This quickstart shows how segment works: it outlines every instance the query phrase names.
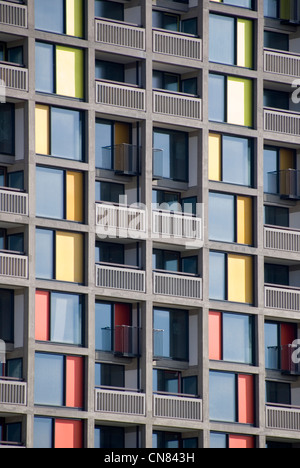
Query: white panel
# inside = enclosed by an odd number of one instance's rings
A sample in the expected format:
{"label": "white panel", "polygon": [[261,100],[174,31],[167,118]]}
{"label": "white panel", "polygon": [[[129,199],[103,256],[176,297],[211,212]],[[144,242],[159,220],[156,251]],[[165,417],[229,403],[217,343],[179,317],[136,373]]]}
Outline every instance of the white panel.
{"label": "white panel", "polygon": [[198,317],[195,315],[191,315],[189,318],[189,365],[192,366],[197,366],[198,364]]}
{"label": "white panel", "polygon": [[125,387],[126,389],[135,390],[137,389],[137,370],[133,369],[134,370],[126,370],[125,373]]}
{"label": "white panel", "polygon": [[24,158],[24,140],[25,136],[24,131],[24,108],[17,108],[16,106],[15,113],[15,159],[18,160],[23,160]]}
{"label": "white panel", "polygon": [[14,346],[15,348],[19,348],[23,347],[24,339],[24,294],[15,294],[14,303]]}

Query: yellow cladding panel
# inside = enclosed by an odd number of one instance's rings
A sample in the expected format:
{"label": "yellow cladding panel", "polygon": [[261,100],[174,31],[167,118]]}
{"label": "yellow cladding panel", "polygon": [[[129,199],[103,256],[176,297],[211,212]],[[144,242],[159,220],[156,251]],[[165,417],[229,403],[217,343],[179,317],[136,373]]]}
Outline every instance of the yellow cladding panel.
{"label": "yellow cladding panel", "polygon": [[48,106],[36,105],[35,110],[35,130],[36,150],[36,154],[46,155],[50,155],[50,140],[49,136],[50,114],[50,110]]}
{"label": "yellow cladding panel", "polygon": [[84,272],[83,271],[83,235],[69,232],[58,232],[56,234],[56,280],[66,282],[83,283]]}
{"label": "yellow cladding panel", "polygon": [[66,34],[72,36],[79,37],[83,37],[83,0],[66,0]]}
{"label": "yellow cladding panel", "polygon": [[228,301],[240,303],[253,304],[253,261],[252,257],[243,256],[235,255],[228,255]]}
{"label": "yellow cladding panel", "polygon": [[293,150],[285,149],[281,148],[283,149],[280,149],[280,170],[295,169],[295,153]]}
{"label": "yellow cladding panel", "polygon": [[217,134],[212,134],[212,132],[209,136],[209,180],[218,181],[222,181],[221,166],[221,135]]}
{"label": "yellow cladding panel", "polygon": [[237,197],[237,241],[239,244],[252,245],[253,243],[252,235],[253,231],[253,215],[252,198],[248,197]]}
{"label": "yellow cladding panel", "polygon": [[67,201],[66,206],[67,204],[67,220],[78,222],[83,222],[83,174],[79,172],[73,172],[67,171],[66,179]]}
{"label": "yellow cladding panel", "polygon": [[84,57],[83,50],[68,47],[58,46],[56,48],[56,93],[60,95],[82,99],[84,98]]}

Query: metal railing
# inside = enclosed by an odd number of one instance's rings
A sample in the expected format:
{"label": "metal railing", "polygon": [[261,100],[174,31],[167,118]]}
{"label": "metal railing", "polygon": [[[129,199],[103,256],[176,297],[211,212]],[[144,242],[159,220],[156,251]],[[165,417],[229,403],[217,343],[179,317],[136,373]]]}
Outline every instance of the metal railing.
{"label": "metal railing", "polygon": [[105,328],[101,329],[101,343],[100,348],[102,349],[97,349],[97,351],[109,352],[124,357],[136,357],[140,356],[140,346],[141,338],[140,340],[141,329],[133,326],[121,325],[114,328]]}
{"label": "metal railing", "polygon": [[153,52],[161,54],[197,60],[201,62],[203,58],[202,47],[202,40],[182,33],[175,33],[167,31],[157,30],[153,30]]}
{"label": "metal railing", "polygon": [[21,215],[28,216],[28,194],[21,192],[16,191],[9,189],[0,189],[0,212],[5,213]]}
{"label": "metal railing", "polygon": [[194,216],[183,213],[176,213],[165,211],[153,211],[153,234],[162,238],[190,239],[188,240],[202,241],[202,219]]}
{"label": "metal railing", "polygon": [[23,28],[27,28],[28,26],[27,9],[27,5],[23,5],[11,2],[5,1],[0,1],[0,23]]}
{"label": "metal railing", "polygon": [[96,103],[106,105],[134,110],[139,111],[146,111],[146,99],[145,90],[137,87],[136,86],[119,84],[102,81],[96,81]]}
{"label": "metal railing", "polygon": [[13,381],[2,380],[0,376],[0,404],[8,404],[15,405],[26,406],[27,402],[27,383],[23,382]]}
{"label": "metal railing", "polygon": [[282,75],[298,77],[300,76],[300,55],[284,51],[264,49],[264,71],[269,73],[282,74]]}
{"label": "metal railing", "polygon": [[166,295],[169,296],[189,298],[202,300],[202,278],[195,277],[194,275],[186,275],[183,273],[163,272],[157,271],[153,271],[153,282],[154,294]]}
{"label": "metal railing", "polygon": [[17,278],[28,279],[28,257],[26,256],[9,253],[1,251],[0,254],[0,276],[12,277]]}
{"label": "metal railing", "polygon": [[130,144],[123,143],[118,145],[113,146],[103,147],[100,149],[103,162],[109,162],[113,161],[113,169],[116,173],[120,174],[129,175],[136,175],[140,174],[140,160],[139,156],[140,152],[140,147]]}
{"label": "metal railing", "polygon": [[268,308],[280,310],[287,310],[291,311],[300,312],[300,289],[289,287],[283,286],[285,287],[266,285],[265,288],[265,307]]}
{"label": "metal railing", "polygon": [[285,374],[294,375],[300,375],[300,363],[295,362],[293,358],[293,353],[298,350],[292,344],[288,344],[290,345],[276,346],[272,347],[268,347],[266,353],[266,368],[273,370],[278,370]]}
{"label": "metal railing", "polygon": [[300,253],[300,231],[285,228],[266,226],[264,226],[264,248],[268,249],[277,250],[296,253]]}
{"label": "metal railing", "polygon": [[145,51],[145,29],[139,27],[103,19],[96,19],[95,22],[96,42],[117,46],[135,49]]}
{"label": "metal railing", "polygon": [[141,209],[118,205],[111,204],[103,202],[105,203],[96,203],[96,221],[97,231],[101,234],[109,236],[128,238],[134,238],[145,237],[146,233],[146,211]]}
{"label": "metal railing", "polygon": [[144,293],[146,288],[145,281],[145,271],[141,271],[133,268],[125,268],[119,267],[107,266],[100,264],[96,264],[96,285],[97,287],[113,289],[119,289],[127,291],[141,292]]}
{"label": "metal railing", "polygon": [[171,93],[167,91],[153,91],[153,112],[160,114],[184,118],[198,120],[202,120],[202,101],[200,98],[188,96],[181,93]]}
{"label": "metal railing", "polygon": [[154,417],[157,417],[173,419],[179,419],[187,421],[196,421],[201,422],[203,418],[202,404],[202,400],[197,398],[190,398],[178,396],[170,396],[155,394],[153,397],[153,405]]}
{"label": "metal railing", "polygon": [[146,412],[145,405],[145,394],[132,392],[127,392],[115,391],[100,389],[95,389],[95,412],[115,413],[127,415],[145,416]]}
{"label": "metal railing", "polygon": [[287,135],[300,136],[300,113],[289,111],[283,111],[276,109],[270,109],[264,108],[264,130],[276,133],[281,133]]}
{"label": "metal railing", "polygon": [[300,408],[284,405],[267,404],[266,409],[266,424],[267,428],[272,429],[284,430],[293,431],[300,431]]}
{"label": "metal railing", "polygon": [[5,86],[5,87],[16,90],[28,92],[28,69],[18,66],[8,64],[1,62],[0,65],[0,79]]}
{"label": "metal railing", "polygon": [[280,196],[282,198],[287,199],[296,200],[300,199],[300,171],[295,169],[285,169],[285,170],[270,172],[268,174],[268,193]]}

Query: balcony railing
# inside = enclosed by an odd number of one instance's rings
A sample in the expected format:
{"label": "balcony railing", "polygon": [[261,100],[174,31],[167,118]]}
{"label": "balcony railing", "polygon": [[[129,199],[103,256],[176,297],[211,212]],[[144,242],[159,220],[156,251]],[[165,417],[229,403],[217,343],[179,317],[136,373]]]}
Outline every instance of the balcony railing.
{"label": "balcony railing", "polygon": [[140,238],[145,238],[146,234],[146,211],[141,209],[118,205],[115,205],[107,203],[96,203],[96,221],[97,231],[101,236],[105,235],[109,237],[117,237],[137,239]]}
{"label": "balcony railing", "polygon": [[104,19],[96,19],[95,23],[96,39],[95,37],[96,42],[117,46],[134,49],[145,51],[145,29],[139,27],[106,20]]}
{"label": "balcony railing", "polygon": [[153,112],[160,114],[197,120],[202,120],[202,100],[199,98],[193,96],[185,95],[181,93],[172,93],[165,91],[153,91]]}
{"label": "balcony railing", "polygon": [[300,231],[284,228],[265,226],[264,229],[264,248],[269,249],[283,251],[287,252],[300,253]]}
{"label": "balcony railing", "polygon": [[28,69],[24,68],[23,67],[5,63],[6,62],[0,62],[0,79],[3,85],[8,88],[15,90],[28,92]]}
{"label": "balcony railing", "polygon": [[153,398],[154,417],[166,418],[171,419],[178,419],[188,421],[195,421],[202,422],[203,417],[202,412],[202,400],[197,398],[193,398],[184,396],[173,396],[156,394]]}
{"label": "balcony railing", "polygon": [[300,171],[295,169],[287,169],[285,170],[277,171],[268,173],[268,193],[280,196],[281,198],[291,200],[300,200]]}
{"label": "balcony railing", "polygon": [[27,5],[21,5],[16,3],[5,1],[0,1],[0,23],[18,27],[27,28]]}
{"label": "balcony railing", "polygon": [[145,90],[139,88],[135,86],[129,85],[125,85],[113,83],[102,81],[96,81],[96,103],[99,104],[112,106],[127,109],[145,112],[146,109]]}
{"label": "balcony railing", "polygon": [[27,402],[27,383],[23,382],[4,380],[0,378],[0,404],[17,405],[22,406],[26,406]]}
{"label": "balcony railing", "polygon": [[295,431],[300,432],[300,408],[289,406],[282,405],[268,404],[266,407],[266,424],[267,428],[272,429]]}
{"label": "balcony railing", "polygon": [[154,294],[196,299],[202,300],[202,278],[195,277],[194,275],[188,275],[181,273],[165,272],[155,271],[153,272]]}
{"label": "balcony railing", "polygon": [[264,71],[266,72],[285,75],[289,76],[300,77],[300,55],[291,53],[284,51],[272,50],[264,49]]}
{"label": "balcony railing", "polygon": [[144,293],[146,288],[145,283],[145,272],[137,269],[131,268],[114,267],[113,265],[96,264],[96,286],[102,288],[117,289]]}
{"label": "balcony railing", "polygon": [[265,307],[273,309],[300,312],[300,289],[289,287],[283,286],[285,287],[265,285]]}
{"label": "balcony railing", "polygon": [[300,113],[289,111],[283,111],[276,109],[268,109],[264,108],[264,130],[276,133],[281,133],[286,135],[290,135],[299,137],[300,133]]}
{"label": "balcony railing", "polygon": [[171,240],[177,239],[193,241],[196,244],[202,244],[202,219],[194,216],[183,213],[177,213],[166,211],[153,211],[153,237],[162,240],[166,239]]}
{"label": "balcony railing", "polygon": [[140,148],[137,146],[123,143],[118,145],[107,147],[102,147],[101,152],[103,161],[113,161],[113,169],[117,174],[122,175],[136,176],[136,175],[140,174]]}
{"label": "balcony railing", "polygon": [[0,189],[0,213],[6,213],[20,215],[28,216],[28,194],[27,194],[9,189]]}
{"label": "balcony railing", "polygon": [[294,352],[298,350],[291,344],[288,345],[280,346],[268,347],[266,356],[267,360],[266,365],[267,369],[276,370],[280,371],[284,374],[292,375],[296,375],[296,376],[300,375],[300,363],[296,362],[296,361],[293,357]]}
{"label": "balcony railing", "polygon": [[96,388],[95,391],[95,411],[100,412],[139,416],[145,416],[146,412],[145,407],[145,394],[135,392],[119,391],[115,391],[100,389]]}
{"label": "balcony railing", "polygon": [[198,38],[193,37],[180,33],[174,33],[167,31],[157,30],[153,30],[153,52],[172,56],[185,58],[197,60],[202,62],[202,40]]}
{"label": "balcony railing", "polygon": [[121,325],[114,328],[105,328],[101,329],[101,348],[97,351],[107,352],[124,357],[136,357],[140,356],[140,337],[141,329],[133,326]]}
{"label": "balcony railing", "polygon": [[0,251],[0,276],[28,279],[28,257],[26,256],[10,253],[6,251]]}

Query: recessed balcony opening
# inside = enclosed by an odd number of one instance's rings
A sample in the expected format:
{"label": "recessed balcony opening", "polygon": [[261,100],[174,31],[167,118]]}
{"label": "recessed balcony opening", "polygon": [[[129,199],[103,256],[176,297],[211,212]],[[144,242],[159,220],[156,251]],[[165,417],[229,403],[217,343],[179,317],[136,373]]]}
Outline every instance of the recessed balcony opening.
{"label": "recessed balcony opening", "polygon": [[110,449],[115,449],[116,447],[119,449],[123,449],[142,448],[142,431],[141,427],[131,424],[119,424],[116,426],[98,421],[100,422],[96,422],[95,429],[95,448]]}
{"label": "recessed balcony opening", "polygon": [[27,245],[27,230],[21,225],[2,222],[0,224],[0,274],[2,277],[11,278],[28,279],[28,268]]}
{"label": "recessed balcony opening", "polygon": [[287,438],[289,439],[283,438],[267,437],[266,444],[266,448],[269,449],[298,449],[299,447],[299,442],[296,438],[294,439],[291,437]]}
{"label": "recessed balcony opening", "polygon": [[265,0],[264,5],[264,14],[265,18],[268,18],[278,20],[283,24],[292,25],[300,25],[300,19],[299,2],[296,0],[292,0],[283,4],[278,0]]}
{"label": "recessed balcony opening", "polygon": [[[25,103],[22,101],[13,100],[7,97],[4,102],[1,103],[0,108],[0,119],[2,131],[0,137],[0,149],[1,161],[0,165],[8,166],[16,163],[19,161],[24,160],[25,156]],[[6,172],[14,172],[12,168]]]}
{"label": "recessed balcony opening", "polygon": [[135,2],[134,6],[129,2],[125,3],[125,2],[112,1],[102,0],[95,0],[95,18],[100,19],[110,20],[114,22],[119,22],[141,26],[142,24],[142,9],[141,2]]}
{"label": "recessed balcony opening", "polygon": [[1,413],[0,418],[0,448],[20,448],[25,447],[25,435],[23,432],[23,428],[26,424],[25,417],[17,416],[14,414]]}
{"label": "recessed balcony opening", "polygon": [[200,447],[201,442],[202,432],[200,431],[183,430],[178,428],[172,428],[172,431],[162,431],[160,427],[156,427],[158,429],[154,428],[153,435],[153,448],[158,449],[195,449]]}
{"label": "recessed balcony opening", "polygon": [[271,258],[265,258],[265,307],[279,310],[300,311],[300,271],[298,262],[290,260],[283,260]]}
{"label": "recessed balcony opening", "polygon": [[[298,340],[299,330],[299,324],[296,322],[284,322],[267,320],[265,323],[265,364],[267,371],[275,371],[288,376],[300,376],[300,364],[298,361],[298,356],[296,340]],[[283,401],[269,401],[273,403],[278,403],[291,404],[291,399],[290,397]],[[270,392],[271,398],[273,394]]]}

